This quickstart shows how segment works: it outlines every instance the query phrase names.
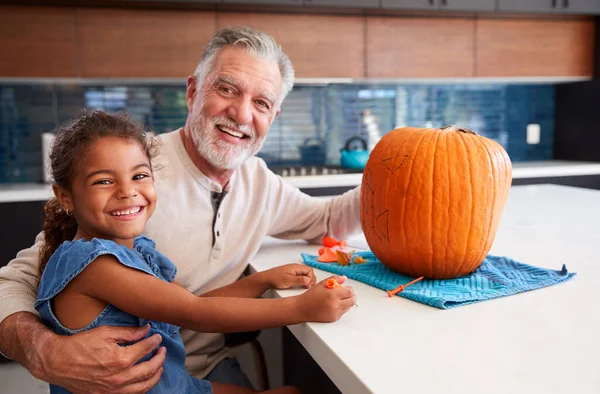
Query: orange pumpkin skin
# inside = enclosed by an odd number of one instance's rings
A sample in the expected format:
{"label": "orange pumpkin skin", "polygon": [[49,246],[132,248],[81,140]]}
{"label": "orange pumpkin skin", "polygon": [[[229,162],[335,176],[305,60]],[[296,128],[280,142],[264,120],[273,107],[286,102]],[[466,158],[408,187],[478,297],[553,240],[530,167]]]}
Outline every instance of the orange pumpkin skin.
{"label": "orange pumpkin skin", "polygon": [[400,128],[387,133],[373,149],[364,171],[361,193],[361,225],[370,248],[383,264],[395,271],[409,276],[442,279],[454,278],[468,274],[481,264],[492,246],[511,185],[512,166],[508,155],[500,144],[465,129],[450,126],[442,129]]}

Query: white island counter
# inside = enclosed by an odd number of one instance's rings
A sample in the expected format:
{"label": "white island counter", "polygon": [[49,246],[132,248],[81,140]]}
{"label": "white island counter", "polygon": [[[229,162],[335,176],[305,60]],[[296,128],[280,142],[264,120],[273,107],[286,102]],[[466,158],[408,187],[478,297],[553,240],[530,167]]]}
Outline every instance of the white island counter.
{"label": "white island counter", "polygon": [[[567,282],[533,291],[447,310],[441,310],[399,297],[388,298],[385,292],[353,280],[349,281],[357,293],[359,307],[355,307],[338,321],[331,324],[308,323],[289,327],[296,338],[343,393],[493,393],[504,394],[515,393],[540,394],[563,393],[600,394],[600,225],[600,191],[549,185],[535,186],[517,186],[512,188],[491,253],[508,256],[529,264],[559,270],[564,263],[577,276]],[[259,272],[287,262],[301,262],[300,252],[317,253],[318,246],[268,239],[250,265]],[[366,247],[363,236],[349,239],[352,246]],[[274,291],[276,296],[289,296],[297,294],[303,290]],[[319,280],[328,277],[330,273],[316,270]]]}

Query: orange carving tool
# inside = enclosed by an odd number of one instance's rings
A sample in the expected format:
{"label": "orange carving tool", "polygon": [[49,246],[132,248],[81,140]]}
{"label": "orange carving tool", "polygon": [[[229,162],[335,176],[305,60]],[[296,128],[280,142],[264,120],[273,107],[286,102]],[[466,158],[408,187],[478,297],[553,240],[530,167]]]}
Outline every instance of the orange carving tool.
{"label": "orange carving tool", "polygon": [[402,291],[407,287],[423,279],[425,277],[419,277],[407,283],[408,284],[398,286],[397,288],[391,291],[387,291],[388,296],[391,297],[396,294]]}
{"label": "orange carving tool", "polygon": [[[341,287],[341,283],[340,285],[335,279],[331,278],[326,281],[326,287],[330,289]],[[356,302],[355,304],[358,308],[358,304]]]}
{"label": "orange carving tool", "polygon": [[331,278],[327,280],[326,283],[327,288],[331,289],[334,288],[341,287],[341,286],[335,279]]}

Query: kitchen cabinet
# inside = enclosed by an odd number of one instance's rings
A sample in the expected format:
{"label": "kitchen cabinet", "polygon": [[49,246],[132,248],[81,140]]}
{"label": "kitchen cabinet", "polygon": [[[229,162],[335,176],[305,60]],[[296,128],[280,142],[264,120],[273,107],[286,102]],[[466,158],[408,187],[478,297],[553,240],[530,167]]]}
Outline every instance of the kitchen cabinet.
{"label": "kitchen cabinet", "polygon": [[498,0],[498,11],[521,12],[557,13],[591,14],[600,14],[600,1],[596,0]]}
{"label": "kitchen cabinet", "polygon": [[275,5],[288,6],[293,5],[298,6],[302,6],[302,0],[222,0],[222,4],[238,4],[271,5]]}
{"label": "kitchen cabinet", "polygon": [[76,8],[24,7],[0,6],[0,77],[50,77],[73,78],[78,76],[77,52],[78,44],[76,32]]}
{"label": "kitchen cabinet", "polygon": [[307,14],[239,13],[219,13],[217,28],[221,29],[226,27],[249,26],[260,30],[272,35],[282,47],[293,63],[297,78],[364,78],[364,39],[365,29],[363,16],[311,15]]}
{"label": "kitchen cabinet", "polygon": [[343,7],[369,8],[379,8],[379,0],[304,0],[304,6],[320,6]]}
{"label": "kitchen cabinet", "polygon": [[203,12],[172,10],[139,10],[82,8],[78,10],[78,33],[80,53],[80,70],[82,78],[183,78],[193,73],[199,61],[203,48],[216,31],[216,12],[209,11]]}
{"label": "kitchen cabinet", "polygon": [[593,14],[600,15],[600,0],[556,0],[563,4],[562,5],[561,12],[569,13],[582,14]]}
{"label": "kitchen cabinet", "polygon": [[477,50],[475,54],[475,77],[542,77],[570,76],[574,77],[589,76],[593,75],[593,65],[595,22],[586,18],[557,20],[543,19],[485,19],[481,18],[476,20],[475,39]]}
{"label": "kitchen cabinet", "polygon": [[475,56],[473,34],[475,21],[471,18],[431,18],[409,17],[404,18],[382,17],[368,17],[366,21],[366,50],[367,78],[434,78],[449,77],[464,78],[473,77]]}
{"label": "kitchen cabinet", "polygon": [[331,7],[362,8],[379,8],[379,0],[222,0],[222,4],[247,4],[262,5],[260,4],[269,5],[294,6],[320,7],[318,6]]}
{"label": "kitchen cabinet", "polygon": [[33,245],[36,236],[42,230],[43,220],[43,208],[46,201],[32,201],[30,202],[4,202],[0,203],[0,238],[2,241],[0,249],[0,267],[6,265],[10,260],[14,259],[18,252]]}
{"label": "kitchen cabinet", "polygon": [[462,11],[494,11],[496,8],[496,0],[382,0],[381,7],[385,9],[439,10]]}

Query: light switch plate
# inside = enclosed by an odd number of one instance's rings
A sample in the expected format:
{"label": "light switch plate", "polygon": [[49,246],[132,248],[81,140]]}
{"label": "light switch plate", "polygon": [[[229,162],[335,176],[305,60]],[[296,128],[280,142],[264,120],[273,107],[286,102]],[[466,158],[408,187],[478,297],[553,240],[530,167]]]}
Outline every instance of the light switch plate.
{"label": "light switch plate", "polygon": [[538,124],[528,124],[527,129],[527,144],[539,144],[540,142],[540,125]]}

